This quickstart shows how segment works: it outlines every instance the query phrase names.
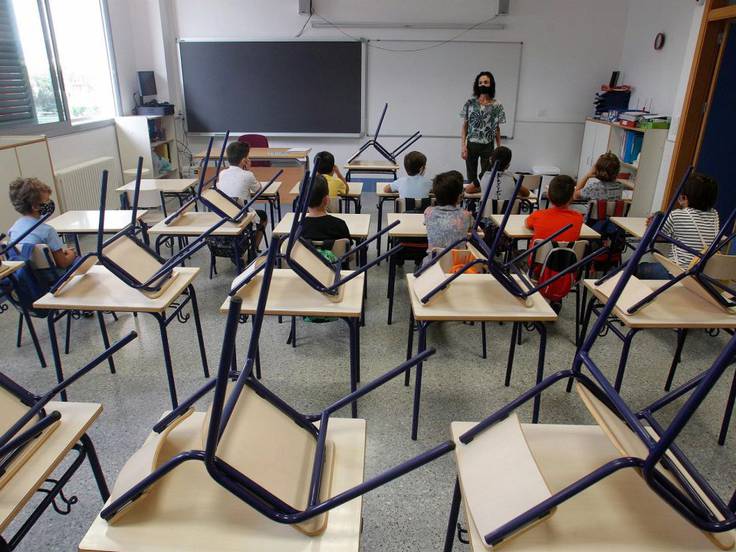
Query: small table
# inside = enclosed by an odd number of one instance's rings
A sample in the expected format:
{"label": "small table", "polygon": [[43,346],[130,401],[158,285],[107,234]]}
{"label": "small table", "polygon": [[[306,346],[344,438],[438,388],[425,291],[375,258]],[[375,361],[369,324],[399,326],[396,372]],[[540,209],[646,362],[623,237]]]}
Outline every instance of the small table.
{"label": "small table", "polygon": [[[248,158],[251,160],[293,160],[303,162],[305,166],[305,170],[309,170],[309,154],[312,148],[296,148],[278,147],[280,148],[270,147],[265,148],[259,147],[254,147],[249,150]],[[206,155],[206,150],[203,150],[192,156],[196,159],[203,159]],[[214,160],[212,153],[220,151],[222,144],[212,147],[210,160]]]}
{"label": "small table", "polygon": [[[485,343],[485,322],[509,322],[513,323],[505,381],[505,385],[509,387],[518,334],[522,331],[522,324],[532,324],[540,337],[536,381],[537,385],[543,379],[547,332],[544,323],[555,321],[558,317],[539,292],[531,296],[532,306],[528,307],[511,295],[489,274],[462,274],[447,288],[436,296],[427,304],[422,304],[417,297],[414,288],[415,276],[410,274],[407,281],[411,304],[407,349],[407,359],[411,358],[413,351],[413,336],[415,329],[415,321],[418,334],[418,354],[427,348],[426,339],[428,327],[432,322],[451,321],[467,321],[482,322],[482,333]],[[417,440],[420,405],[422,370],[422,362],[416,365],[412,426],[412,439]],[[539,395],[534,399],[532,421],[536,423],[539,417],[540,402]],[[404,384],[408,385],[408,371]]]}
{"label": "small table", "polygon": [[[380,232],[383,227],[382,214],[383,216],[383,205],[385,201],[393,201],[399,197],[398,192],[384,192],[384,186],[389,182],[376,182],[376,194],[378,197],[377,209],[378,213],[377,232]],[[376,242],[377,256],[380,256],[381,252],[381,239],[379,238]]]}
{"label": "small table", "polygon": [[[80,552],[158,552],[165,549],[180,552],[241,552],[245,550],[289,552],[330,552],[359,550],[362,521],[362,498],[354,499],[330,511],[325,532],[317,537],[306,536],[293,527],[270,520],[230,493],[211,478],[202,462],[184,462],[149,490],[150,495],[134,510],[127,514],[123,523],[111,526],[98,515],[79,546]],[[327,438],[334,443],[335,451],[332,485],[332,497],[363,482],[365,458],[366,422],[361,420],[330,418]],[[204,412],[194,412],[190,417],[193,423],[180,425],[171,433],[183,449],[202,449],[200,429],[204,421]]]}
{"label": "small table", "polygon": [[647,227],[647,217],[611,217],[610,221],[630,235],[637,239],[641,239],[646,231]]}
{"label": "small table", "polygon": [[[518,214],[516,215],[510,215],[506,226],[504,230],[504,235],[514,240],[520,240],[531,239],[534,231],[526,227],[525,222],[528,215],[524,214]],[[600,239],[601,235],[584,223],[581,228],[580,240],[591,240]],[[499,227],[503,219],[503,214],[493,214],[490,218],[495,225]]]}
{"label": "small table", "polygon": [[[138,290],[127,285],[101,265],[95,265],[84,275],[75,276],[56,296],[49,292],[34,303],[34,308],[50,310],[47,323],[56,373],[59,383],[63,380],[63,369],[56,335],[54,318],[57,311],[83,310],[96,312],[105,349],[110,346],[107,332],[103,318],[103,312],[149,313],[158,321],[165,367],[172,407],[178,405],[167,327],[174,319],[184,323],[190,318],[181,312],[187,303],[191,303],[203,369],[205,377],[209,377],[205,348],[195,291],[192,283],[200,268],[188,267],[176,267],[173,272],[174,282],[157,298],[150,298]],[[111,361],[110,367],[114,374],[115,368]],[[171,313],[167,315],[168,308],[174,308]]]}
{"label": "small table", "polygon": [[[363,188],[363,182],[347,182],[348,190],[346,194],[342,194],[338,196],[341,213],[350,213],[349,205],[352,203],[355,207],[355,214],[361,214],[361,196]],[[301,183],[297,183],[290,191],[290,193],[295,195],[294,206],[299,198]]]}
{"label": "small table", "polygon": [[364,174],[378,174],[391,176],[393,180],[396,180],[397,171],[399,170],[399,165],[386,160],[368,161],[355,160],[344,165],[346,171],[346,180],[350,181],[353,173]]}
{"label": "small table", "polygon": [[[388,226],[399,220],[399,225],[388,230],[388,237],[387,250],[391,249],[395,243],[399,241],[403,238],[408,239],[427,239],[427,230],[424,221],[424,215],[419,213],[388,213],[387,218]],[[388,325],[392,325],[392,319],[395,291],[396,269],[397,265],[393,255],[389,259],[389,269],[387,287],[387,296],[389,300],[387,320]]]}
{"label": "small table", "polygon": [[[79,234],[97,234],[100,214],[98,210],[73,210],[68,211],[48,220],[47,224],[51,226],[60,234],[69,234],[73,237],[77,254],[81,256],[81,247],[78,238]],[[108,234],[114,234],[125,228],[131,223],[132,210],[106,210],[103,233]],[[142,220],[147,210],[137,210],[137,219],[144,241],[148,243],[147,225]]]}
{"label": "small table", "polygon": [[[364,273],[358,276],[344,285],[343,300],[335,303],[321,293],[314,290],[291,269],[274,269],[264,315],[292,316],[292,335],[295,317],[303,316],[320,317],[335,317],[344,320],[349,327],[350,371],[350,392],[355,391],[360,378],[360,357],[359,332],[363,306]],[[252,282],[239,291],[238,295],[242,300],[240,313],[244,315],[253,315],[256,311],[263,273],[259,273]],[[219,309],[223,313],[227,313],[230,301],[228,297]],[[357,418],[357,402],[352,402],[352,416]],[[256,375],[260,377],[260,367],[258,362]],[[295,347],[295,340],[291,338],[291,344]],[[346,276],[351,271],[342,271]]]}
{"label": "small table", "polygon": [[[197,183],[197,179],[141,179],[140,184],[140,192],[158,192],[160,196],[161,207],[165,218],[168,214],[166,208],[166,196],[174,197],[178,199],[180,206],[193,193],[194,187]],[[120,199],[121,209],[131,209],[128,193],[133,193],[135,189],[135,180],[115,189],[120,193]]]}

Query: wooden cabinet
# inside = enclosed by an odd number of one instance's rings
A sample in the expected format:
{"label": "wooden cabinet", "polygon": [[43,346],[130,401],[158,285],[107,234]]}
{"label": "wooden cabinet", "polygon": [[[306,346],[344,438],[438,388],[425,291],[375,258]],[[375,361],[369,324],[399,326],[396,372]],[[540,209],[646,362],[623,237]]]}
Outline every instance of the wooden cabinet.
{"label": "wooden cabinet", "polygon": [[585,128],[578,172],[578,178],[587,173],[601,154],[608,152],[611,130],[611,125],[606,123],[589,120],[585,122]]}
{"label": "wooden cabinet", "polygon": [[[123,171],[135,169],[139,157],[143,156],[143,167],[149,171],[143,177],[148,178],[179,178],[180,174],[178,160],[178,152],[176,143],[175,120],[173,114],[164,116],[132,116],[116,117],[116,131],[121,163]],[[161,163],[156,162],[157,157],[165,162],[169,167],[163,168]]]}

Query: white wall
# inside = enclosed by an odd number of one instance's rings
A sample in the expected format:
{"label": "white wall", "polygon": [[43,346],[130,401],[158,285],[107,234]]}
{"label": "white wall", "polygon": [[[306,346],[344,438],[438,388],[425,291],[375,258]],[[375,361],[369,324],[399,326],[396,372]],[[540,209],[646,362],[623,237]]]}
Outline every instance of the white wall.
{"label": "white wall", "polygon": [[[627,4],[622,0],[511,0],[511,14],[497,20],[507,25],[505,30],[474,30],[463,35],[462,40],[523,41],[523,47],[516,132],[515,138],[507,144],[514,152],[514,167],[527,169],[536,164],[559,166],[563,172],[574,173],[577,169],[585,117],[592,113],[594,93],[618,65],[622,54]],[[256,39],[292,39],[307,19],[297,14],[297,0],[211,0],[205,10],[198,0],[160,0],[173,2],[173,33],[179,38]],[[406,0],[402,2],[387,0],[314,0],[316,12],[333,21],[459,23],[479,22],[492,16],[497,7],[494,0]],[[460,156],[460,122],[458,118],[458,139],[422,139],[416,146],[429,156],[429,174],[454,168],[464,170]],[[451,38],[457,31],[429,30],[381,30],[351,29],[347,33],[365,38],[443,40]],[[330,149],[342,163],[362,141],[354,139],[326,140],[297,139],[298,143],[308,143],[314,150]],[[346,37],[335,29],[313,30],[308,25],[302,38]],[[296,140],[272,140],[274,145],[293,144]],[[204,142],[200,139],[193,139],[194,149]],[[468,75],[468,90],[470,94],[473,75]],[[460,106],[440,106],[444,109],[459,110]],[[486,69],[482,60],[478,60],[478,70]],[[178,67],[168,66],[167,70],[178,72]],[[396,137],[389,144],[402,142]],[[173,102],[181,106],[178,96]]]}

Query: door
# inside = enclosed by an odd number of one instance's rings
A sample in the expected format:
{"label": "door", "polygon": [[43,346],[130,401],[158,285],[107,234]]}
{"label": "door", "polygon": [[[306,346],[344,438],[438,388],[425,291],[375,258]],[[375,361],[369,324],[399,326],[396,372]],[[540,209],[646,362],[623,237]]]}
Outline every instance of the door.
{"label": "door", "polygon": [[590,168],[590,159],[595,145],[596,131],[599,124],[586,120],[583,140],[581,149],[581,153],[578,174],[578,178],[581,178]]}

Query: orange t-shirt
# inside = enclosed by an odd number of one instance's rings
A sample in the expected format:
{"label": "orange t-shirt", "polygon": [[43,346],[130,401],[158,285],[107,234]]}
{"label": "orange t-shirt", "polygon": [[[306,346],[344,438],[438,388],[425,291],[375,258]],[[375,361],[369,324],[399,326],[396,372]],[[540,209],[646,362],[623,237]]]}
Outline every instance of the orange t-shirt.
{"label": "orange t-shirt", "polygon": [[580,236],[581,229],[583,222],[583,215],[579,212],[574,210],[556,207],[553,207],[548,209],[535,211],[526,219],[526,226],[533,230],[533,239],[543,239],[550,236],[560,229],[569,224],[574,226],[559,235],[554,240],[558,242],[568,242],[577,240]]}

